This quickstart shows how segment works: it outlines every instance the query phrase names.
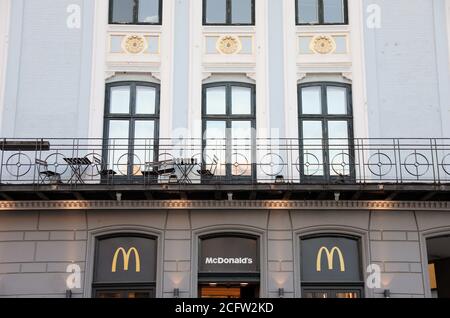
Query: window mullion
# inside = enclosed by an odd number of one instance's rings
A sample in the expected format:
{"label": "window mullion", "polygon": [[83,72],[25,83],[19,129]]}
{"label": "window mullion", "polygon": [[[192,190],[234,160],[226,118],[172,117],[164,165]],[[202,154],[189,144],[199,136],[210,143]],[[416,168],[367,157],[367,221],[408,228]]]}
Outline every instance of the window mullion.
{"label": "window mullion", "polygon": [[225,143],[226,151],[226,156],[225,154],[226,160],[226,175],[231,177],[232,175],[232,171],[231,167],[232,161],[232,133],[232,123],[233,121],[229,116],[226,120],[226,145]]}
{"label": "window mullion", "polygon": [[329,148],[329,140],[328,119],[328,115],[327,92],[327,84],[321,85],[322,111],[323,115],[322,120],[322,130],[323,136],[322,143],[325,168],[325,169],[324,173],[327,180],[330,174],[331,165],[330,167]]}
{"label": "window mullion", "polygon": [[133,17],[134,22],[135,24],[139,23],[139,0],[134,0]]}
{"label": "window mullion", "polygon": [[226,98],[226,114],[227,118],[230,118],[232,115],[232,101],[231,94],[232,86],[229,84],[227,84],[225,90],[226,88],[225,100]]}
{"label": "window mullion", "polygon": [[231,25],[232,23],[232,0],[227,0],[226,9],[226,24]]}
{"label": "window mullion", "polygon": [[343,0],[344,19],[343,23],[346,24],[348,24],[348,0]]}
{"label": "window mullion", "polygon": [[[232,156],[232,120],[233,122],[232,115],[232,100],[231,96],[232,92],[232,88],[231,84],[227,84],[226,87],[226,172],[227,176],[232,176],[231,166]],[[231,0],[227,1],[231,2]]]}
{"label": "window mullion", "polygon": [[130,109],[129,132],[129,143],[128,147],[129,151],[129,172],[128,170],[129,176],[133,174],[134,145],[135,141],[135,128],[136,106],[136,93],[137,87],[136,83],[133,83],[130,87]]}
{"label": "window mullion", "polygon": [[319,24],[325,24],[324,13],[324,4],[323,0],[318,0],[318,11]]}

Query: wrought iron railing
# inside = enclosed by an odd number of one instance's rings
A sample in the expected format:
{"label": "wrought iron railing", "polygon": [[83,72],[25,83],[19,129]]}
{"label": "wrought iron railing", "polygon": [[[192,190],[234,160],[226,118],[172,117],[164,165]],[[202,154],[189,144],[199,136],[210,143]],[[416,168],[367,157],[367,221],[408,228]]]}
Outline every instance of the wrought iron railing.
{"label": "wrought iron railing", "polygon": [[154,184],[163,183],[194,184],[213,183],[222,184],[255,183],[304,184],[326,183],[347,183],[351,184],[368,183],[429,183],[438,184],[450,182],[450,139],[341,139],[337,140],[259,139],[236,139],[232,140],[212,139],[162,139],[158,140],[146,139],[127,140],[117,139],[2,139],[0,143],[0,185],[31,184],[35,185],[48,184]]}

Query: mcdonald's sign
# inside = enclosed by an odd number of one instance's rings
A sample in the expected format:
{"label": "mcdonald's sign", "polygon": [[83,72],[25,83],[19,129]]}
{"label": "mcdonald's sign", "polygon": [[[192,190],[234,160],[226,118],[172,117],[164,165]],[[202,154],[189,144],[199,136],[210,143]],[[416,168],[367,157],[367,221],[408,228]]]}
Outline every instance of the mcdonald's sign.
{"label": "mcdonald's sign", "polygon": [[327,247],[323,246],[319,249],[319,250],[317,254],[316,263],[316,269],[317,273],[322,271],[322,266],[321,266],[323,254],[325,254],[327,258],[328,266],[328,270],[333,270],[334,268],[334,257],[336,253],[338,256],[339,261],[340,265],[340,270],[341,272],[345,272],[345,263],[344,256],[342,252],[339,247],[333,247],[330,251]]}
{"label": "mcdonald's sign", "polygon": [[115,252],[113,257],[111,270],[114,274],[117,270],[117,264],[118,256],[121,255],[123,259],[124,268],[123,269],[124,271],[128,271],[129,267],[129,263],[132,252],[135,258],[135,269],[136,273],[141,271],[140,260],[140,256],[138,250],[134,247],[130,248],[127,252],[123,247],[119,247]]}
{"label": "mcdonald's sign", "polygon": [[125,282],[129,283],[152,282],[156,281],[157,255],[157,241],[155,238],[136,234],[137,235],[126,235],[122,236],[116,235],[106,236],[99,238],[96,242],[95,259],[94,276],[93,283],[121,283]]}
{"label": "mcdonald's sign", "polygon": [[316,235],[307,237],[300,238],[300,266],[302,281],[307,282],[324,282],[328,283],[337,282],[358,282],[362,280],[362,262],[360,254],[360,240],[351,236],[337,235]]}

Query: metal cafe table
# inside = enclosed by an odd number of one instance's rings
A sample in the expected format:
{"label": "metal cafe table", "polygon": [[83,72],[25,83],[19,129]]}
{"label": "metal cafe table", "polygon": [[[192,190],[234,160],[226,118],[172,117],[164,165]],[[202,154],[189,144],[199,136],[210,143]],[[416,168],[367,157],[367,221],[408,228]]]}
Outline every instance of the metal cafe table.
{"label": "metal cafe table", "polygon": [[195,158],[179,158],[175,159],[175,166],[177,167],[181,174],[179,177],[178,182],[182,184],[192,183],[192,181],[190,177],[190,174],[194,168],[198,163],[198,160]]}
{"label": "metal cafe table", "polygon": [[83,175],[92,163],[90,159],[86,157],[81,157],[83,158],[63,158],[63,159],[70,167],[72,171],[72,175],[68,181],[68,184],[75,180],[75,183],[84,183],[84,181],[82,178]]}

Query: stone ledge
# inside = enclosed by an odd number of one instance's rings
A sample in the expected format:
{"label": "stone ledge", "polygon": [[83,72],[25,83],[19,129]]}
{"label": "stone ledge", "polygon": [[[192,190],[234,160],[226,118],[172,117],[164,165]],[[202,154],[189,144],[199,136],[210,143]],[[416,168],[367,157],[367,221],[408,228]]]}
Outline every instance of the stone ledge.
{"label": "stone ledge", "polygon": [[216,201],[212,200],[204,201],[183,201],[179,200],[167,201],[145,201],[140,201],[0,201],[0,211],[29,210],[118,210],[126,209],[143,210],[175,209],[174,210],[188,209],[201,210],[213,209],[217,210],[224,209],[228,210],[233,209],[237,210],[242,209],[264,210],[273,209],[312,210],[333,210],[337,209],[356,210],[419,210],[450,211],[450,201],[432,201],[428,202],[422,201],[242,201],[238,200],[234,201]]}

